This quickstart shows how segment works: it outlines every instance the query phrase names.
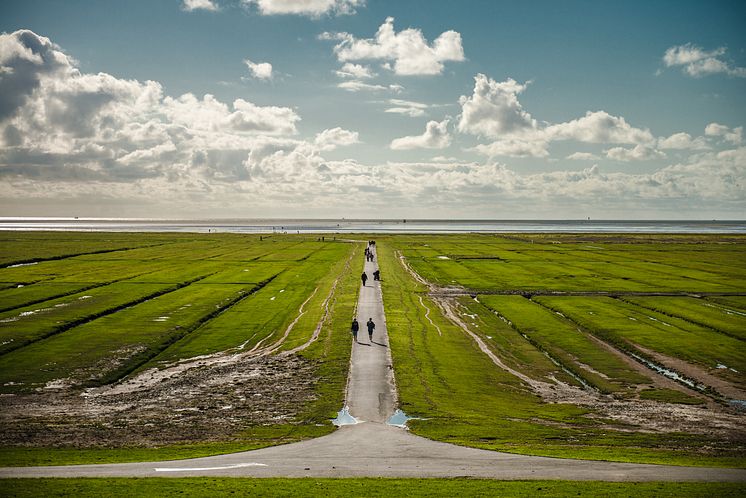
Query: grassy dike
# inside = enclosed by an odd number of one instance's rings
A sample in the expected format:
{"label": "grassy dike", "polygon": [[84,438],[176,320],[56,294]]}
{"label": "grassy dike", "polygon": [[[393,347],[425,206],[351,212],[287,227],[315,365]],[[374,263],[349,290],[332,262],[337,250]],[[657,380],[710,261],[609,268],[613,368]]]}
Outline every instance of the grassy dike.
{"label": "grassy dike", "polygon": [[[706,437],[685,433],[662,434],[616,431],[603,426],[602,422],[585,417],[586,410],[570,404],[546,404],[512,375],[494,365],[491,361],[463,331],[448,321],[426,294],[427,288],[413,280],[401,264],[392,244],[378,241],[378,260],[381,268],[384,303],[400,404],[407,415],[422,418],[408,422],[413,433],[433,439],[466,446],[533,455],[596,460],[677,465],[739,467],[744,465],[742,456],[728,454],[711,456],[697,453],[696,448],[713,442]],[[498,357],[505,353],[493,348]]]}
{"label": "grassy dike", "polygon": [[743,496],[744,485],[736,483],[617,483],[586,481],[507,481],[455,479],[265,479],[221,478],[127,478],[101,479],[0,479],[0,494],[9,497],[99,497],[114,496],[143,497],[170,497],[184,494],[192,497],[253,496],[273,497],[288,496],[324,496],[329,498],[357,496],[374,497],[405,496],[411,497],[454,496],[549,497],[565,497],[569,496],[623,498],[633,494],[637,496],[709,498],[715,496],[723,498]]}

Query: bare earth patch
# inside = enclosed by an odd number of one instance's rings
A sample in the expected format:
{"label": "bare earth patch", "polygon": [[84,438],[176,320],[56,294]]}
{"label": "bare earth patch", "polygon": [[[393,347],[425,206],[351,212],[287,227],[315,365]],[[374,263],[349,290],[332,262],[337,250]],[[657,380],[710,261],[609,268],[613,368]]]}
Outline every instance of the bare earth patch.
{"label": "bare earth patch", "polygon": [[300,408],[314,398],[314,363],[296,355],[247,357],[232,355],[230,360],[194,363],[187,368],[178,368],[178,372],[147,370],[131,380],[115,386],[84,391],[69,389],[45,389],[33,394],[0,396],[0,445],[100,447],[145,446],[232,440],[240,432],[252,426],[287,422],[293,420]]}

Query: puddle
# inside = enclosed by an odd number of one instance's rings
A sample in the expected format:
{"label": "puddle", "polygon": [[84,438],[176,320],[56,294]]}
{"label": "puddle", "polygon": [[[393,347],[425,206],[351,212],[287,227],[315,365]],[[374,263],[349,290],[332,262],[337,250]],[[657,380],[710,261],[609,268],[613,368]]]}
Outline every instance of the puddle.
{"label": "puddle", "polygon": [[707,386],[694,382],[694,381],[682,376],[675,372],[650,361],[634,353],[629,352],[630,355],[637,360],[660,374],[671,379],[687,385],[687,386],[700,391],[706,391]]}
{"label": "puddle", "polygon": [[728,404],[736,408],[740,411],[746,411],[746,400],[740,400],[732,399],[734,400],[729,400]]}
{"label": "puddle", "polygon": [[449,260],[450,258],[448,256],[440,255],[442,256],[437,256],[437,259],[445,260]]}
{"label": "puddle", "polygon": [[35,265],[39,263],[37,262],[34,262],[30,263],[23,263],[11,265],[6,267],[7,268],[15,268],[19,267]]}
{"label": "puddle", "polygon": [[410,420],[416,420],[420,418],[416,417],[410,417],[398,408],[395,412],[386,422],[387,425],[395,426],[397,427],[406,428],[406,423]]}
{"label": "puddle", "polygon": [[24,286],[24,284],[18,284],[16,288],[23,288]]}
{"label": "puddle", "polygon": [[351,415],[350,415],[348,407],[344,407],[343,409],[339,411],[337,417],[331,421],[335,426],[352,425],[359,423],[357,419]]}
{"label": "puddle", "polygon": [[274,301],[276,298],[276,296],[274,296],[269,299],[272,301]]}
{"label": "puddle", "polygon": [[171,316],[161,316],[157,318],[152,321],[159,322],[163,322],[167,321],[170,317]]}
{"label": "puddle", "polygon": [[285,292],[285,289],[282,289],[278,292],[282,293]]}
{"label": "puddle", "polygon": [[653,317],[648,316],[649,319],[653,321],[657,322],[669,327],[672,327],[672,325],[668,323],[657,319]]}
{"label": "puddle", "polygon": [[82,300],[89,299],[93,297],[94,296],[87,295],[85,295],[80,297],[77,299]]}

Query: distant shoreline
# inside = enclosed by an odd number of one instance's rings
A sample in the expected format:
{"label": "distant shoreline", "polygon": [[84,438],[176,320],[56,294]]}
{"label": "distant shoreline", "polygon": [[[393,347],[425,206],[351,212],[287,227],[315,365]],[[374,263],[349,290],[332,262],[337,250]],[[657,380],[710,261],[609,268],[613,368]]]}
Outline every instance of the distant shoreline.
{"label": "distant shoreline", "polygon": [[177,220],[130,218],[0,217],[0,231],[65,231],[168,232],[203,233],[211,232],[264,234],[269,233],[403,233],[508,233],[512,232],[533,233],[671,233],[694,234],[735,234],[746,233],[746,220],[524,220],[451,220],[429,219],[265,219],[193,219]]}

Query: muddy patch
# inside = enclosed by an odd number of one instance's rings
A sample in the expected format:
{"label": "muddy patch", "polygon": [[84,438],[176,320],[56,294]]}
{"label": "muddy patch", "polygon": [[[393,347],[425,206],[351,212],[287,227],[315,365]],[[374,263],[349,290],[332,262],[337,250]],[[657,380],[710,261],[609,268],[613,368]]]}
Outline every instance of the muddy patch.
{"label": "muddy patch", "polygon": [[141,446],[158,446],[168,444],[191,443],[234,439],[240,431],[256,425],[275,424],[293,421],[302,407],[314,398],[314,363],[297,356],[290,355],[283,357],[261,357],[248,361],[206,364],[182,371],[178,375],[159,377],[153,371],[140,374],[157,376],[157,382],[142,382],[128,388],[118,387],[84,391],[69,389],[58,389],[26,395],[0,395],[0,445],[98,447]]}

